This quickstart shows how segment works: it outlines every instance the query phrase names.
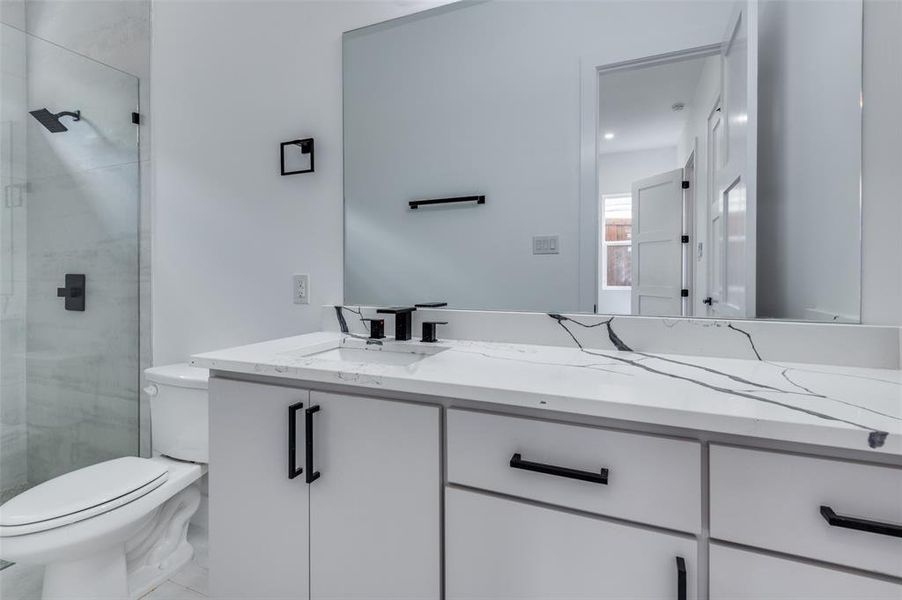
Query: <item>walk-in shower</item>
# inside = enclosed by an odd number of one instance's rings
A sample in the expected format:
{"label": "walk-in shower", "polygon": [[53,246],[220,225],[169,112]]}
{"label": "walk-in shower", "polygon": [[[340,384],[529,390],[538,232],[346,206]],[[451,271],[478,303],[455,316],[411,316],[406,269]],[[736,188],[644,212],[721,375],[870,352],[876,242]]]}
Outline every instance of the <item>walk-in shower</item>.
{"label": "walk-in shower", "polygon": [[[139,454],[139,169],[138,128],[130,118],[138,105],[138,78],[4,24],[0,26],[0,222],[0,480],[0,502],[63,473],[112,458]],[[84,301],[84,288],[90,296],[82,311],[71,307],[70,297]]]}
{"label": "walk-in shower", "polygon": [[59,120],[63,117],[70,117],[76,122],[81,120],[81,114],[80,110],[72,111],[65,111],[57,113],[53,113],[46,108],[30,111],[30,114],[42,124],[46,129],[52,133],[58,133],[68,131],[67,127]]}

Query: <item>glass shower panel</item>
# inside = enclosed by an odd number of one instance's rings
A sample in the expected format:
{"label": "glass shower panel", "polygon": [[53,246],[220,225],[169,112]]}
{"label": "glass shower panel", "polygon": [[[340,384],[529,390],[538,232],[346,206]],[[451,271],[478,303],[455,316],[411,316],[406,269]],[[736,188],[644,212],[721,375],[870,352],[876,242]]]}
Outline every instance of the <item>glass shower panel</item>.
{"label": "glass shower panel", "polygon": [[25,381],[25,283],[26,209],[24,201],[26,184],[25,138],[27,111],[26,34],[3,24],[0,28],[0,193],[0,302],[0,503],[28,487],[27,458],[27,433]]}
{"label": "glass shower panel", "polygon": [[[4,221],[11,215],[17,227],[7,242],[7,229],[2,230],[4,248],[10,248],[13,267],[20,264],[25,277],[13,278],[15,298],[22,298],[23,339],[11,342],[10,356],[20,356],[24,393],[24,482],[0,481],[3,490],[34,485],[71,470],[119,456],[139,453],[139,344],[138,267],[139,165],[137,127],[132,122],[132,112],[138,110],[138,78],[4,25],[3,36],[24,38],[25,53],[24,106],[16,103],[4,80],[2,93],[4,106],[9,95],[14,133],[13,142],[24,169],[26,186],[19,205],[3,209]],[[4,319],[3,343],[16,329]],[[84,290],[77,290],[74,276],[84,276]],[[77,306],[83,300],[84,310],[66,310]],[[6,357],[6,344],[0,350]]]}

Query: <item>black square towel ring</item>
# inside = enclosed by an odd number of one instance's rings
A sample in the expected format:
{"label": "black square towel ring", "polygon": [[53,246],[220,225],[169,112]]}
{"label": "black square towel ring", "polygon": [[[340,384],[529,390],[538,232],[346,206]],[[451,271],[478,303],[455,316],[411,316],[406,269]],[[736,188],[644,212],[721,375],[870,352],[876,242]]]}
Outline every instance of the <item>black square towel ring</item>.
{"label": "black square towel ring", "polygon": [[[307,138],[289,141],[281,143],[280,159],[281,173],[282,176],[305,173],[310,173],[314,172],[314,138]],[[303,168],[302,166],[305,162],[303,155],[309,155],[309,168]]]}

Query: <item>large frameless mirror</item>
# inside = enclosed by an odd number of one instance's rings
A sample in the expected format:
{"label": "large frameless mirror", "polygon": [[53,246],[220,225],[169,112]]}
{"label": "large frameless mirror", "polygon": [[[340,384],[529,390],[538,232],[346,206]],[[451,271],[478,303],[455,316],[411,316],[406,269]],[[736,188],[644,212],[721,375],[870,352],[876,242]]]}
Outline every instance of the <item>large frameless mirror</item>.
{"label": "large frameless mirror", "polygon": [[599,0],[539,2],[495,1],[455,4],[345,34],[343,45],[345,247],[345,303],[387,306],[445,300],[451,308],[857,322],[860,318],[860,218],[862,2],[810,2],[805,0],[620,2]]}

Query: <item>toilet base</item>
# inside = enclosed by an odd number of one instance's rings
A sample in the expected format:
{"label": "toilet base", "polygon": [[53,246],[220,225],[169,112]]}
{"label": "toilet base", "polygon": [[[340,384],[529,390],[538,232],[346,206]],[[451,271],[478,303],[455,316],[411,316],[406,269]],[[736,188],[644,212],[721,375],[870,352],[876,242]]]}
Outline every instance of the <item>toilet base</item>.
{"label": "toilet base", "polygon": [[200,493],[197,484],[192,484],[173,496],[157,509],[144,526],[127,542],[78,560],[47,564],[44,574],[42,600],[136,600],[164,582],[191,560],[195,551],[187,539],[188,523],[200,504]]}
{"label": "toilet base", "polygon": [[165,581],[189,562],[194,554],[194,549],[187,540],[187,531],[190,520],[199,507],[201,495],[196,482],[178,493],[161,506],[158,512],[140,532],[126,543],[127,578],[130,598],[137,599]]}
{"label": "toilet base", "polygon": [[127,586],[125,552],[121,545],[82,559],[66,562],[54,563],[46,566],[43,581],[42,600],[82,600],[90,598],[100,600],[121,600],[127,596]]}

